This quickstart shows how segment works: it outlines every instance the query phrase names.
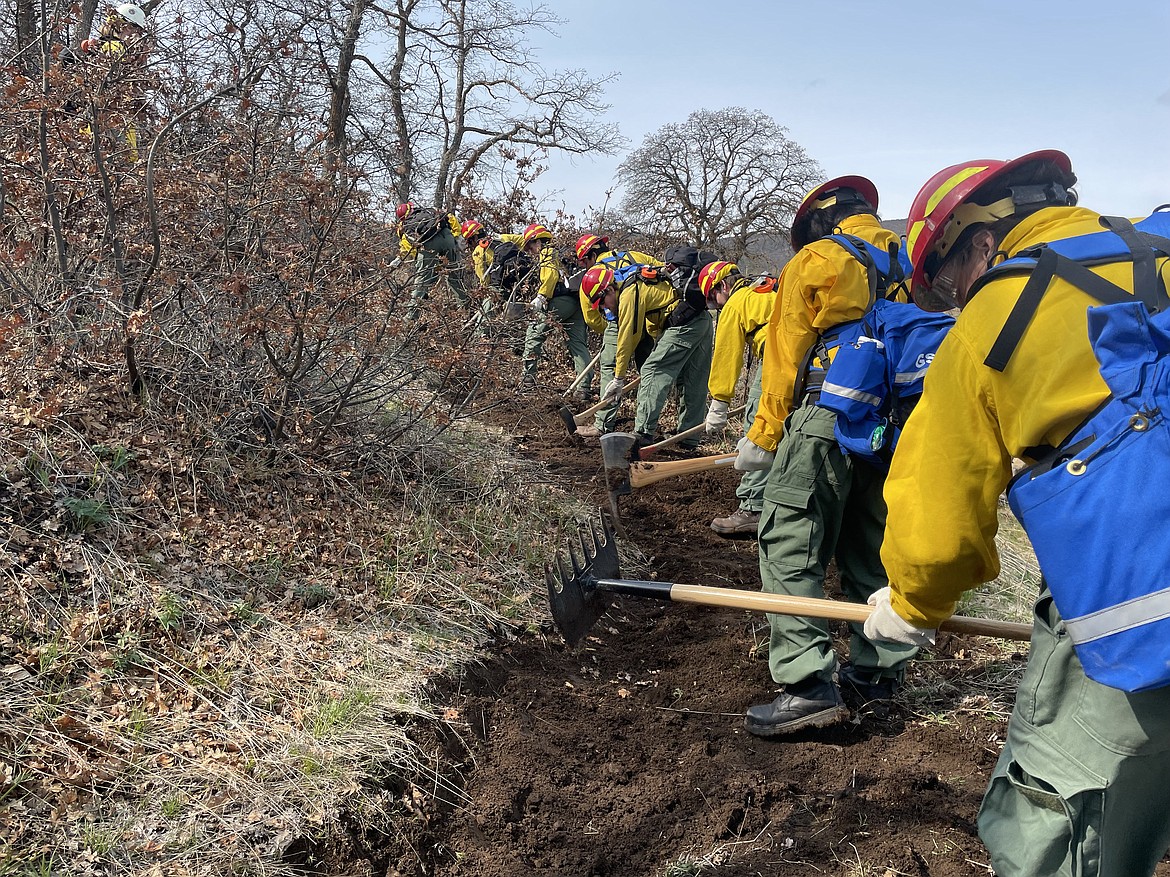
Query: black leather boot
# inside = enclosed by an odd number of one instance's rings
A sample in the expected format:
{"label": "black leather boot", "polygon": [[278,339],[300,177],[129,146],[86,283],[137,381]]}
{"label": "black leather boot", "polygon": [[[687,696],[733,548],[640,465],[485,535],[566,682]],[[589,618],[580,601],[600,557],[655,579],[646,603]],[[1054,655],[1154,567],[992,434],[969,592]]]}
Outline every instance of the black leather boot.
{"label": "black leather boot", "polygon": [[835,684],[831,682],[825,682],[815,678],[788,686],[770,703],[749,707],[745,715],[745,728],[752,734],[765,737],[783,735],[805,728],[825,727],[838,723],[847,717],[848,711]]}
{"label": "black leather boot", "polygon": [[880,671],[859,669],[850,664],[846,664],[840,668],[838,676],[842,692],[848,705],[854,709],[863,711],[878,718],[888,718],[891,708],[891,701],[900,686],[900,679],[882,676]]}

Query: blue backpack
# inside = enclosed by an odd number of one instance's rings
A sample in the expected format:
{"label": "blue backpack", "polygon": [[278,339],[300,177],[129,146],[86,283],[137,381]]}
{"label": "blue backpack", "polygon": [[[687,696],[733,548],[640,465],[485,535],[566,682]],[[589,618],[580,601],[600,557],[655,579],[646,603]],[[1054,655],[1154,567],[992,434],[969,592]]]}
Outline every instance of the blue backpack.
{"label": "blue backpack", "polygon": [[837,337],[837,352],[826,372],[817,405],[838,414],[834,433],[841,448],[845,453],[887,470],[902,428],[921,395],[926,371],[939,346],[954,323],[954,318],[946,314],[926,312],[916,305],[879,299],[862,320],[850,324]]}
{"label": "blue backpack", "polygon": [[604,265],[614,271],[614,282],[619,290],[624,288],[627,283],[637,277],[643,265],[635,261],[628,252],[623,251],[614,253],[599,260]]}
{"label": "blue backpack", "polygon": [[[1170,527],[1170,426],[1170,301],[1154,260],[1170,254],[1170,213],[1158,212],[1134,226],[1124,219],[1102,217],[1106,231],[1059,241],[1033,249],[1000,265],[984,276],[990,279],[1012,271],[1031,274],[984,364],[1003,371],[1054,276],[1067,281],[1104,304],[1088,308],[1088,334],[1111,397],[1056,448],[1028,450],[1040,462],[1016,476],[1008,487],[1009,504],[1031,539],[1045,580],[1087,676],[1102,684],[1130,692],[1170,685]],[[1085,266],[1132,260],[1135,281],[1133,295],[1103,279]]]}

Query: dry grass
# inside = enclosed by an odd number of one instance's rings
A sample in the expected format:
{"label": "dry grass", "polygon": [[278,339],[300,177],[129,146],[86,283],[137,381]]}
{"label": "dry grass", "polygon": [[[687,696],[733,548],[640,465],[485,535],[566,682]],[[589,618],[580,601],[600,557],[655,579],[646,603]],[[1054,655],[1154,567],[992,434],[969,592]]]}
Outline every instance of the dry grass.
{"label": "dry grass", "polygon": [[436,719],[427,695],[429,680],[474,656],[487,639],[531,628],[545,616],[538,583],[546,547],[588,511],[547,486],[548,476],[500,453],[498,437],[455,431],[404,460],[394,479],[371,484],[339,472],[249,473],[239,461],[203,458],[236,497],[212,501],[198,490],[198,472],[171,472],[190,461],[143,444],[143,434],[127,434],[121,452],[102,449],[59,419],[47,418],[4,441],[10,463],[0,471],[0,493],[10,525],[0,546],[0,581],[8,607],[0,627],[0,875],[35,873],[91,875],[295,874],[292,841],[335,833],[342,819],[389,834],[438,799],[457,800],[461,792],[431,768],[434,757],[410,737],[411,718]]}
{"label": "dry grass", "polygon": [[[962,723],[963,716],[975,715],[1004,726],[1012,711],[1016,691],[1026,663],[1027,644],[974,637],[971,642],[953,656],[926,651],[911,665],[901,699],[920,720],[936,723]],[[1001,560],[1001,574],[995,581],[965,595],[958,609],[959,613],[973,616],[1025,622],[1029,621],[1040,581],[1039,567],[1026,535],[1005,504],[1000,504],[997,546]],[[996,753],[1002,740],[977,740]]]}

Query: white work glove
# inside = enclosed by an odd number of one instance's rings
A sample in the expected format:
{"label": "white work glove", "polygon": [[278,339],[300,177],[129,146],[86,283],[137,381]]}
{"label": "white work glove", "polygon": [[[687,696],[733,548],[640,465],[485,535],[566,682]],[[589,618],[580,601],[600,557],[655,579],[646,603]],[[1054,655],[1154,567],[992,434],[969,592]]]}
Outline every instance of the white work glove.
{"label": "white work glove", "polygon": [[615,376],[605,388],[601,396],[601,401],[616,404],[620,401],[624,389],[625,381],[624,377],[619,377]]}
{"label": "white work glove", "polygon": [[904,619],[892,608],[890,600],[891,589],[887,586],[871,594],[866,603],[875,608],[864,624],[864,634],[870,640],[888,641],[917,646],[934,645],[938,630],[919,628]]}
{"label": "white work glove", "polygon": [[395,269],[402,265],[404,260],[403,256],[400,255],[391,261],[388,265],[389,269]]}
{"label": "white work glove", "polygon": [[734,462],[734,469],[738,471],[760,471],[770,469],[775,457],[775,453],[761,448],[745,436],[741,438],[737,445],[738,456]]}
{"label": "white work glove", "polygon": [[542,295],[538,294],[532,301],[530,304],[531,309],[537,314],[540,314],[546,312],[548,304],[548,299]]}
{"label": "white work glove", "polygon": [[713,400],[710,404],[705,420],[706,433],[710,435],[721,433],[726,427],[728,423],[728,418],[729,402],[716,400]]}

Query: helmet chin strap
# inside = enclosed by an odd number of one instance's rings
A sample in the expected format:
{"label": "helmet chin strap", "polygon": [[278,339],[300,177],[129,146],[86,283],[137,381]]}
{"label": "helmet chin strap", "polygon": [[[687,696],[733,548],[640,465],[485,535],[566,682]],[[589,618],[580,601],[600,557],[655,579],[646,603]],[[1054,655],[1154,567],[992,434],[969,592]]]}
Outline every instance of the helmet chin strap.
{"label": "helmet chin strap", "polygon": [[933,282],[930,287],[916,286],[913,296],[915,304],[923,310],[933,312],[945,312],[953,310],[960,310],[961,306],[956,297],[953,281],[948,278],[940,278],[941,283],[937,280]]}

